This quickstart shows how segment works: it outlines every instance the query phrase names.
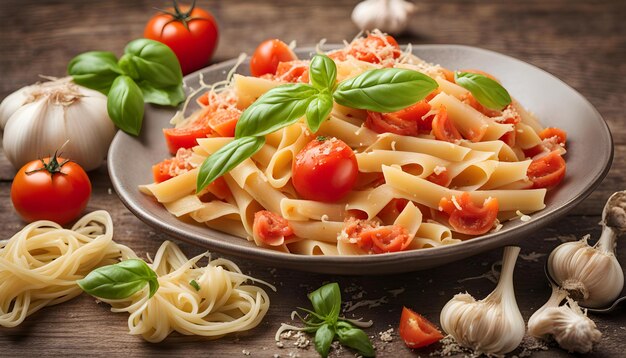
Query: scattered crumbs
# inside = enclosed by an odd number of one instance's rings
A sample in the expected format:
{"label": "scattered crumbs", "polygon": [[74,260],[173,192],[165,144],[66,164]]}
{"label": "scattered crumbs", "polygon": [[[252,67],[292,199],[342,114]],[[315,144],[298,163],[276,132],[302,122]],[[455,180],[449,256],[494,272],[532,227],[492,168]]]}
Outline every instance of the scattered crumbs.
{"label": "scattered crumbs", "polygon": [[290,339],[292,337],[292,333],[294,333],[290,330],[286,331],[282,333],[281,332],[280,338],[285,339]]}
{"label": "scattered crumbs", "polygon": [[563,243],[571,241],[576,241],[577,239],[575,235],[571,234],[567,235],[557,235],[556,238]]}
{"label": "scattered crumbs", "polygon": [[298,353],[291,351],[288,353],[288,357],[292,358],[296,358],[301,356]]}
{"label": "scattered crumbs", "polygon": [[495,284],[497,284],[500,275],[500,271],[496,270],[496,266],[501,265],[502,261],[500,260],[492,264],[491,269],[491,270],[481,275],[472,277],[469,277],[457,280],[458,283],[462,283],[466,281],[474,280],[479,279],[483,279],[481,278],[487,279]]}
{"label": "scattered crumbs", "polygon": [[277,277],[276,273],[277,269],[275,268],[271,268],[270,267],[269,272],[273,277]]}
{"label": "scattered crumbs", "polygon": [[549,238],[544,238],[543,241],[549,242],[553,241],[557,241],[557,238],[555,237],[547,237]]}
{"label": "scattered crumbs", "polygon": [[357,309],[357,308],[366,306],[371,309],[372,308],[381,306],[383,304],[388,303],[387,298],[386,296],[380,297],[382,298],[371,300],[363,300],[356,303],[354,303],[351,301],[346,302],[345,305],[344,311],[346,312],[350,312]]}
{"label": "scattered crumbs", "polygon": [[274,355],[273,353],[273,358],[280,358],[280,355],[276,353]]}
{"label": "scattered crumbs", "polygon": [[248,356],[250,355],[250,351],[249,351],[245,349],[243,349],[242,352],[243,355]]}
{"label": "scattered crumbs", "polygon": [[394,331],[394,328],[389,328],[388,330],[379,332],[378,335],[379,335],[379,339],[383,342],[388,343],[393,341],[393,337],[392,335]]}
{"label": "scattered crumbs", "polygon": [[307,338],[306,334],[301,331],[298,331],[297,333],[292,336],[297,340],[294,342],[294,346],[298,348],[303,349],[308,347],[311,341]]}
{"label": "scattered crumbs", "polygon": [[276,341],[276,346],[279,348],[283,348],[284,346],[284,344],[282,342],[278,341],[277,343]]}
{"label": "scattered crumbs", "polygon": [[113,189],[109,188],[107,190],[108,195],[112,195],[112,190]]}
{"label": "scattered crumbs", "polygon": [[262,349],[262,350],[266,350],[269,348],[267,346],[263,346]]}
{"label": "scattered crumbs", "polygon": [[432,283],[433,281],[434,280],[430,279],[429,278],[428,283]]}
{"label": "scattered crumbs", "polygon": [[482,262],[481,263],[482,266],[487,266],[488,264],[488,262],[484,261]]}
{"label": "scattered crumbs", "polygon": [[527,222],[531,220],[531,217],[523,213],[519,210],[518,211],[517,209],[516,214],[520,219],[523,222]]}
{"label": "scattered crumbs", "polygon": [[520,352],[517,356],[521,358],[524,357],[528,357],[532,355],[536,351],[545,351],[549,349],[549,348],[544,341],[536,339],[536,338],[528,336],[524,336],[524,337],[518,348]]}
{"label": "scattered crumbs", "polygon": [[391,294],[393,298],[395,298],[399,296],[401,294],[405,292],[405,288],[404,287],[400,287],[402,288],[388,290],[387,292]]}
{"label": "scattered crumbs", "polygon": [[438,294],[440,296],[444,296],[445,294],[445,292],[443,291],[439,291]]}
{"label": "scattered crumbs", "polygon": [[431,356],[450,356],[458,354],[463,354],[467,356],[471,353],[471,350],[465,348],[460,346],[456,342],[452,337],[448,335],[440,341],[441,347],[440,349],[434,351],[429,354]]}
{"label": "scattered crumbs", "polygon": [[538,262],[538,259],[544,256],[546,256],[546,254],[534,252],[534,251],[528,254],[520,254],[519,257],[523,260],[530,262]]}

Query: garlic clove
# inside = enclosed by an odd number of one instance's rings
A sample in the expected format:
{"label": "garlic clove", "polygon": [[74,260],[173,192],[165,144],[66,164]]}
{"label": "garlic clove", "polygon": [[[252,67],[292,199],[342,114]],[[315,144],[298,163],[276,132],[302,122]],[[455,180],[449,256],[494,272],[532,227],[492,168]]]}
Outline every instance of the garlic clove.
{"label": "garlic clove", "polygon": [[371,30],[378,29],[383,32],[394,34],[398,34],[406,28],[410,15],[417,9],[413,3],[402,0],[367,0],[358,4],[354,9],[351,17],[354,23],[362,30]]}
{"label": "garlic clove", "polygon": [[459,345],[471,348],[478,353],[493,354],[505,354],[517,348],[522,341],[525,331],[525,324],[515,298],[513,283],[513,275],[514,267],[520,248],[516,247],[506,247],[504,251],[502,270],[498,284],[494,291],[483,300],[477,301],[467,293],[455,295],[444,307],[441,312],[440,321],[443,330],[455,339]]}
{"label": "garlic clove", "polygon": [[20,107],[24,105],[27,99],[26,93],[30,86],[26,86],[12,93],[5,98],[0,104],[0,129],[4,129],[9,119]]}

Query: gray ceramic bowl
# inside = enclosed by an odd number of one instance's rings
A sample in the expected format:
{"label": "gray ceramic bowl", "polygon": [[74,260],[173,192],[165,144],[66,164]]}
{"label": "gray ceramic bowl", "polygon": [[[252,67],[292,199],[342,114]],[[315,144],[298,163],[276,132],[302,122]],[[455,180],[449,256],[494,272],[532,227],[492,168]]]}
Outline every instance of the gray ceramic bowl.
{"label": "gray ceramic bowl", "polygon": [[[427,61],[440,64],[451,69],[474,68],[486,70],[498,77],[513,96],[536,114],[545,125],[560,127],[568,133],[567,175],[561,186],[547,194],[545,210],[532,214],[532,220],[528,222],[514,221],[505,223],[502,230],[454,245],[413,251],[367,256],[305,256],[283,253],[257,247],[252,242],[201,226],[181,221],[171,215],[156,201],[138,192],[138,185],[152,182],[151,166],[167,157],[168,153],[162,133],[174,113],[173,109],[147,105],[141,137],[136,138],[119,131],[110,147],[108,165],[113,186],[123,202],[136,216],[151,226],[172,236],[219,252],[266,263],[274,266],[316,272],[340,274],[360,274],[364,272],[389,273],[412,271],[442,265],[495,248],[514,243],[565,214],[590,194],[608,172],[613,156],[613,143],[608,127],[596,109],[581,95],[563,82],[546,72],[519,60],[494,52],[472,47],[453,45],[418,45],[413,47],[414,53]],[[232,60],[214,65],[187,76],[184,82],[197,89],[199,74],[203,73],[206,84],[223,79],[236,61]],[[311,48],[296,51],[303,58],[310,56]],[[248,61],[238,68],[243,74],[248,71]]]}

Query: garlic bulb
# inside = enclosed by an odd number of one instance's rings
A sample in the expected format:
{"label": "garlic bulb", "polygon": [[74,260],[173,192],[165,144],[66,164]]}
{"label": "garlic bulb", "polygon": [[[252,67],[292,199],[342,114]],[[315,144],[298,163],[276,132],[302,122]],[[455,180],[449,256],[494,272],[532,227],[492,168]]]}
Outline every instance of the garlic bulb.
{"label": "garlic bulb", "polygon": [[358,4],[354,9],[351,16],[354,23],[362,30],[371,30],[378,29],[384,32],[394,34],[402,32],[407,26],[409,16],[415,11],[415,4],[402,0],[367,0]]}
{"label": "garlic bulb", "polygon": [[94,169],[101,165],[116,130],[107,113],[107,97],[101,93],[75,84],[68,77],[25,87],[6,97],[0,105],[0,124],[4,129],[3,148],[8,159],[17,169],[32,160],[51,155],[69,140],[63,151],[63,156],[70,158],[79,164],[86,170]]}
{"label": "garlic bulb", "polygon": [[[595,343],[599,342],[602,333],[597,329],[595,324],[581,309],[575,301],[568,297],[568,292],[553,285],[551,298],[539,309],[532,315],[528,322],[528,334],[537,338],[545,338],[552,336],[561,347],[569,352],[587,353],[591,351]],[[567,304],[560,306],[560,303],[567,297]]]}
{"label": "garlic bulb", "polygon": [[620,294],[624,285],[624,273],[614,253],[617,235],[626,231],[626,224],[623,219],[626,202],[626,190],[613,194],[604,208],[601,225],[603,226],[601,237],[593,247],[587,244],[590,235],[584,236],[580,241],[564,243],[553,250],[548,259],[548,270],[550,275],[560,287],[570,292],[571,296],[582,306],[593,308],[603,307],[612,303]]}
{"label": "garlic bulb", "polygon": [[498,284],[494,291],[483,300],[477,301],[467,293],[455,295],[443,308],[440,317],[440,322],[443,330],[455,339],[459,345],[471,348],[478,353],[491,354],[505,354],[517,348],[524,337],[525,329],[525,324],[516,302],[513,284],[513,273],[515,264],[520,248],[508,246],[504,251],[502,269]]}

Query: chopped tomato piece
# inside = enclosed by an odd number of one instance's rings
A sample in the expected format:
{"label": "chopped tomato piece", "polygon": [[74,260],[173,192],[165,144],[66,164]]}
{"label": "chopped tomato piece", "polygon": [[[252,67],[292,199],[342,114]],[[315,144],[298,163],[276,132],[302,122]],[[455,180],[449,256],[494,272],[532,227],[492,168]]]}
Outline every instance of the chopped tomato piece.
{"label": "chopped tomato piece", "polygon": [[427,180],[438,185],[446,187],[450,184],[451,180],[449,177],[447,170],[444,170],[439,172],[439,174],[438,174],[434,172],[427,177],[426,176],[426,180]]}
{"label": "chopped tomato piece", "polygon": [[382,220],[387,223],[395,221],[395,220],[404,209],[408,203],[408,200],[401,198],[394,198],[378,213],[378,217]]}
{"label": "chopped tomato piece", "polygon": [[400,320],[399,333],[401,337],[409,348],[419,348],[428,346],[441,340],[444,337],[437,327],[422,316],[407,307],[403,307],[403,308]]}
{"label": "chopped tomato piece", "polygon": [[376,254],[381,253],[395,252],[404,250],[410,242],[408,232],[405,228],[399,225],[390,225],[386,226],[380,226],[363,230],[359,235],[357,243],[362,249]]}
{"label": "chopped tomato piece", "polygon": [[563,145],[565,144],[567,139],[567,135],[566,132],[559,128],[553,127],[547,127],[539,133],[539,137],[543,140],[549,139],[551,138],[555,138],[556,142]]}
{"label": "chopped tomato piece", "polygon": [[356,39],[343,49],[329,53],[329,57],[335,60],[342,61],[346,59],[348,55],[358,60],[375,64],[386,62],[399,58],[401,54],[400,48],[396,40],[391,35],[384,36],[371,34],[366,37]]}
{"label": "chopped tomato piece", "polygon": [[526,158],[532,158],[541,153],[544,151],[544,147],[541,143],[537,145],[527,149],[523,149],[523,152]]}
{"label": "chopped tomato piece", "polygon": [[445,68],[441,68],[441,72],[443,73],[445,79],[450,82],[455,83],[454,74],[454,72],[450,70]]}
{"label": "chopped tomato piece", "polygon": [[555,186],[563,180],[566,170],[566,165],[565,161],[557,151],[553,151],[549,154],[537,159],[533,160],[528,169],[527,174],[529,178],[533,183],[533,188],[550,188]]}
{"label": "chopped tomato piece", "polygon": [[471,235],[480,235],[485,233],[492,228],[496,220],[499,206],[496,198],[489,198],[483,203],[482,207],[474,204],[471,200],[469,193],[465,192],[460,197],[442,198],[439,204],[440,209],[449,215],[449,222],[453,229],[460,233]]}
{"label": "chopped tomato piece", "polygon": [[[507,144],[508,146],[512,147],[515,145],[516,137],[516,129],[514,125],[513,130],[512,130],[502,135],[499,139],[500,140]],[[518,119],[514,117],[510,117],[505,119],[502,123],[515,125],[515,124],[519,123],[519,119]]]}
{"label": "chopped tomato piece", "polygon": [[309,61],[295,60],[296,61],[281,62],[279,63],[274,77],[276,79],[288,82],[296,82],[309,83]]}
{"label": "chopped tomato piece", "polygon": [[454,142],[463,139],[461,135],[454,125],[454,124],[448,117],[446,108],[444,106],[440,106],[438,113],[435,116],[432,122],[432,129],[436,139],[450,142]]}
{"label": "chopped tomato piece", "polygon": [[[232,194],[226,182],[223,177],[219,177],[212,182],[204,189],[208,193],[206,193],[200,197],[200,200],[204,202],[208,200],[212,200],[212,197],[215,197],[221,200],[225,200],[231,197]],[[207,197],[208,194],[211,198]]]}
{"label": "chopped tomato piece", "polygon": [[193,152],[187,149],[181,148],[176,152],[176,156],[172,158],[163,160],[163,161],[152,166],[153,177],[156,183],[159,183],[165,181],[190,170],[194,168],[189,161]]}
{"label": "chopped tomato piece", "polygon": [[255,213],[253,225],[253,230],[256,235],[263,240],[263,242],[269,245],[274,246],[282,244],[284,238],[293,235],[293,230],[290,226],[288,221],[282,217],[269,211],[263,210]]}
{"label": "chopped tomato piece", "polygon": [[172,163],[172,159],[166,159],[152,166],[152,170],[155,183],[160,183],[170,179],[173,177],[170,173],[169,169]]}
{"label": "chopped tomato piece", "polygon": [[219,136],[226,137],[234,137],[236,125],[239,118],[241,114],[240,110],[233,108],[223,109],[212,112],[209,116],[208,123],[212,130],[216,132]]}
{"label": "chopped tomato piece", "polygon": [[396,112],[388,113],[381,113],[369,111],[365,124],[366,127],[378,133],[385,133],[387,132],[402,135],[417,136],[421,131],[430,133],[432,117],[425,119],[422,118],[430,111],[431,107],[424,99],[408,107]]}
{"label": "chopped tomato piece", "polygon": [[198,103],[203,106],[208,106],[209,102],[209,92],[207,92],[203,94],[197,99],[197,103]]}

